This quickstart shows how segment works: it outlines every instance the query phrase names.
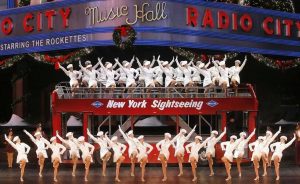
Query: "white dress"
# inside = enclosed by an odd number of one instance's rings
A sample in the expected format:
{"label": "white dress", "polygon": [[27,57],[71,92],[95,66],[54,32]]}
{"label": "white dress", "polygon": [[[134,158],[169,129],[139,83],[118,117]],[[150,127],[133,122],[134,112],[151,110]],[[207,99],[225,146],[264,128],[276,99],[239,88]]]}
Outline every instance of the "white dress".
{"label": "white dress", "polygon": [[189,148],[191,148],[189,158],[189,162],[191,162],[191,158],[195,158],[198,163],[199,155],[199,153],[200,149],[204,147],[206,144],[208,140],[207,140],[202,143],[199,142],[199,143],[194,142],[190,143],[185,147],[188,153],[189,153]]}
{"label": "white dress", "polygon": [[[277,142],[270,145],[270,147],[272,151],[273,152],[274,152],[271,158],[271,160],[274,160],[276,156],[280,158],[279,159],[280,162],[283,155],[283,153],[282,152],[287,148],[294,142],[296,138],[294,137],[292,140],[287,143],[285,143]],[[275,151],[274,149],[275,146]]]}
{"label": "white dress", "polygon": [[119,73],[119,77],[118,81],[121,82],[126,82],[126,75],[125,71],[121,68],[119,68],[115,71],[118,73]]}
{"label": "white dress", "polygon": [[196,67],[191,67],[192,73],[192,81],[198,84],[201,84],[201,80],[200,73],[197,69]]}
{"label": "white dress", "polygon": [[153,68],[155,80],[161,85],[163,85],[163,72],[161,68],[159,67],[161,66],[157,66]]}
{"label": "white dress", "polygon": [[100,158],[103,159],[104,159],[104,157],[109,151],[108,147],[108,143],[106,139],[104,139],[98,138],[97,141],[95,141],[100,147]]}
{"label": "white dress", "polygon": [[184,154],[185,151],[184,146],[185,142],[188,141],[191,136],[195,131],[194,128],[187,136],[181,135],[178,134],[175,138],[175,155],[174,153],[175,157],[178,153]]}
{"label": "white dress", "polygon": [[[262,152],[264,148],[264,145],[262,141],[260,144],[258,140],[254,142],[249,144],[248,147],[249,145],[249,150],[253,152],[252,154],[251,161],[254,161],[255,156],[256,157],[260,160],[262,155]],[[254,150],[253,148],[254,145]]]}
{"label": "white dress", "polygon": [[23,143],[16,143],[16,144],[11,141],[12,140],[6,139],[7,142],[18,152],[16,160],[16,163],[20,163],[20,161],[25,160],[27,163],[28,161],[27,154],[29,153],[30,149],[30,148],[27,144]]}
{"label": "white dress", "polygon": [[208,70],[204,70],[199,68],[197,68],[200,74],[204,76],[203,85],[203,87],[205,87],[212,84],[212,79],[211,74]]}
{"label": "white dress", "polygon": [[182,68],[182,71],[184,75],[183,83],[185,87],[188,83],[192,82],[192,68],[190,67],[186,67],[188,68]]}
{"label": "white dress", "polygon": [[165,87],[168,87],[173,80],[174,74],[174,70],[171,66],[170,68],[165,67],[164,66],[163,71],[166,77],[165,78]]}
{"label": "white dress", "polygon": [[93,157],[90,152],[94,150],[94,146],[89,143],[85,142],[83,143],[79,143],[78,146],[82,153],[82,159],[84,164],[85,162],[87,157],[91,157],[91,162],[93,162]]}
{"label": "white dress", "polygon": [[176,82],[178,82],[182,83],[184,80],[184,76],[182,71],[178,66],[175,70],[176,76],[176,80],[175,78]]}
{"label": "white dress", "polygon": [[137,146],[137,145],[139,142],[140,141],[136,138],[132,138],[128,136],[120,129],[119,129],[125,141],[128,143],[129,147],[128,151],[128,155],[130,158],[133,152],[134,152],[138,153]]}
{"label": "white dress", "polygon": [[225,83],[226,83],[227,87],[229,87],[229,75],[230,69],[226,67],[227,68],[223,68],[219,66],[218,68],[220,73],[220,84]]}
{"label": "white dress", "polygon": [[57,134],[56,137],[63,143],[68,146],[69,146],[70,150],[69,151],[70,158],[71,156],[71,159],[74,154],[77,158],[80,158],[79,149],[77,145],[78,144],[78,140],[75,138],[71,139],[73,140],[67,139],[69,140],[64,140],[61,136]]}
{"label": "white dress", "polygon": [[97,77],[100,75],[98,71],[93,69],[94,70],[89,71],[91,70],[88,70],[84,69],[84,71],[88,76],[89,80],[88,82],[88,86],[89,88],[93,86],[97,86]]}
{"label": "white dress", "polygon": [[231,80],[235,80],[239,85],[240,83],[240,75],[239,75],[240,73],[243,69],[246,63],[246,61],[244,61],[241,66],[235,67],[237,66],[232,66],[230,69]]}
{"label": "white dress", "polygon": [[213,136],[212,138],[212,136],[206,139],[209,139],[208,143],[207,141],[206,154],[208,154],[208,153],[212,155],[212,157],[215,157],[215,146],[221,139],[226,133],[227,132],[223,132],[223,133],[218,136],[220,137],[217,137],[217,138]]}
{"label": "white dress", "polygon": [[150,68],[149,69],[145,67],[142,67],[141,71],[142,71],[145,83],[145,87],[149,87],[150,84],[154,84],[154,80],[153,79],[154,75],[153,70],[154,69]]}
{"label": "white dress", "polygon": [[237,139],[239,140],[236,140],[240,142],[234,151],[234,158],[238,158],[240,154],[242,156],[243,156],[245,151],[245,147],[246,148],[248,147],[246,146],[250,140],[255,134],[255,132],[252,132],[251,135],[249,135],[247,139],[241,138]]}
{"label": "white dress", "polygon": [[42,154],[44,158],[48,158],[48,156],[46,150],[46,146],[45,142],[41,139],[39,140],[35,139],[34,143],[35,143],[37,147],[36,154],[38,159],[40,153],[41,154]]}
{"label": "white dress", "polygon": [[233,162],[233,152],[236,148],[240,142],[242,140],[237,141],[239,140],[236,141],[232,143],[230,141],[222,142],[221,145],[222,150],[225,150],[224,157],[228,159],[231,162]]}
{"label": "white dress", "polygon": [[105,86],[106,84],[106,78],[105,69],[101,67],[98,69],[99,74],[98,79],[101,83],[101,84]]}
{"label": "white dress", "polygon": [[128,87],[135,83],[135,78],[136,76],[134,75],[137,75],[137,71],[133,68],[123,68],[124,73],[125,71],[126,77],[126,81],[125,79],[126,83],[126,87]]}
{"label": "white dress", "polygon": [[220,80],[220,74],[218,69],[216,68],[218,67],[213,66],[207,70],[211,73],[212,81],[214,84],[216,80]]}
{"label": "white dress", "polygon": [[106,88],[112,86],[112,85],[116,85],[115,82],[115,75],[117,75],[117,73],[113,70],[104,69],[106,76],[106,85],[105,83]]}
{"label": "white dress", "polygon": [[268,139],[265,135],[265,139],[263,143],[265,145],[262,151],[264,154],[268,155],[270,150],[269,149],[270,144],[271,144],[280,133],[280,131],[277,131],[272,137],[268,137]]}
{"label": "white dress", "polygon": [[127,146],[121,143],[115,143],[109,140],[107,140],[110,146],[113,150],[114,151],[113,162],[117,162],[118,160],[122,155],[125,151],[127,147],[125,147]]}
{"label": "white dress", "polygon": [[[162,140],[156,144],[156,146],[159,152],[159,154],[161,154],[165,156],[166,160],[168,160],[170,155],[169,148],[174,142],[175,141],[168,140],[164,140],[166,139]],[[158,159],[159,160],[160,160],[159,156]]]}
{"label": "white dress", "polygon": [[65,69],[64,67],[60,66],[60,70],[61,68],[65,74],[70,78],[70,82],[69,83],[71,87],[74,85],[78,84],[78,79],[81,78],[82,74],[81,72],[74,70],[72,72]]}
{"label": "white dress", "polygon": [[[146,157],[147,158],[148,158],[148,154],[153,150],[153,146],[152,146],[149,144],[145,142],[141,143],[140,141],[137,145],[137,147],[139,151],[138,155],[137,156],[138,162],[142,161],[140,160]],[[146,150],[149,149],[148,151]]]}
{"label": "white dress", "polygon": [[52,151],[51,159],[52,163],[55,159],[59,159],[59,163],[63,162],[61,160],[61,155],[65,152],[66,148],[61,144],[57,143],[53,144],[55,143],[50,144],[50,142],[48,142],[48,141],[44,139],[45,140],[43,140]]}

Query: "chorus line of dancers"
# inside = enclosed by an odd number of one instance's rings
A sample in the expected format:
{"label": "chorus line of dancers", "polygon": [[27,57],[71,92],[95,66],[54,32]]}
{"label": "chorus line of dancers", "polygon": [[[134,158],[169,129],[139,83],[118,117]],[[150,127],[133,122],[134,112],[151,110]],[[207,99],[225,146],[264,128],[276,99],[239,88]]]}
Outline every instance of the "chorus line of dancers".
{"label": "chorus line of dancers", "polygon": [[[178,57],[174,57],[170,62],[161,60],[159,55],[156,59],[154,55],[152,61],[144,60],[142,65],[138,58],[134,56],[129,62],[125,60],[120,63],[119,58],[115,58],[115,63],[108,62],[102,63],[103,58],[98,58],[98,63],[94,67],[90,61],[86,61],[84,66],[79,62],[80,71],[75,70],[73,64],[67,65],[67,69],[60,65],[59,66],[70,79],[69,83],[71,87],[73,96],[79,86],[88,87],[92,92],[99,86],[105,86],[111,94],[118,83],[122,87],[127,87],[130,94],[138,84],[142,83],[144,87],[148,88],[147,94],[152,88],[159,87],[185,87],[185,91],[188,92],[193,87],[202,85],[205,93],[216,86],[220,86],[225,94],[227,89],[231,85],[237,93],[238,86],[240,83],[240,73],[243,69],[247,61],[247,56],[242,64],[240,60],[235,60],[235,65],[231,67],[226,66],[227,57],[225,54],[225,58],[221,61],[215,60],[213,59],[207,63],[200,61],[189,61],[184,60],[179,62]],[[136,61],[138,68],[133,68],[133,62]],[[176,67],[172,68],[174,64]]]}
{"label": "chorus line of dancers", "polygon": [[[197,181],[197,176],[196,172],[199,156],[199,152],[202,148],[206,148],[206,156],[208,161],[210,172],[210,176],[214,176],[213,165],[213,159],[215,156],[215,145],[226,135],[226,129],[219,135],[218,131],[213,130],[208,138],[203,141],[202,136],[196,135],[193,142],[186,144],[195,131],[196,125],[189,133],[184,129],[180,129],[180,131],[173,139],[170,133],[164,133],[164,139],[156,143],[156,148],[159,152],[158,160],[160,160],[162,167],[162,181],[167,181],[167,167],[170,154],[169,149],[172,145],[175,149],[175,156],[178,160],[179,172],[178,176],[183,176],[183,166],[185,151],[189,154],[189,161],[191,166],[193,177],[192,181]],[[44,161],[48,156],[46,150],[51,149],[52,151],[51,160],[53,164],[53,180],[57,182],[58,169],[61,162],[61,155],[65,152],[67,147],[73,163],[72,176],[76,176],[76,170],[78,159],[82,158],[85,168],[85,173],[84,180],[88,182],[89,169],[92,162],[93,164],[93,154],[95,147],[91,144],[85,141],[85,137],[81,136],[75,139],[72,132],[68,132],[65,139],[60,136],[58,132],[49,141],[43,137],[40,132],[36,132],[32,135],[24,129],[25,134],[29,136],[33,143],[37,146],[36,153],[38,159],[39,169],[39,177],[43,176]],[[251,152],[253,152],[251,160],[253,161],[255,174],[255,180],[259,180],[259,163],[262,158],[264,171],[263,176],[267,176],[267,169],[269,150],[273,153],[271,160],[274,161],[276,180],[280,180],[279,168],[281,159],[283,155],[283,151],[287,148],[294,142],[296,138],[295,133],[293,139],[287,142],[287,136],[281,136],[279,142],[272,143],[281,132],[281,126],[278,131],[274,134],[270,131],[266,131],[266,136],[260,136],[253,142],[248,145]],[[100,157],[103,162],[102,169],[102,175],[106,177],[106,164],[112,155],[114,164],[116,162],[115,181],[120,183],[120,167],[125,158],[123,155],[127,148],[127,146],[119,142],[117,136],[109,138],[107,133],[100,131],[94,137],[87,128],[87,134],[94,142],[100,146]],[[119,130],[128,145],[128,154],[131,161],[131,166],[130,170],[132,178],[135,174],[135,164],[140,162],[141,172],[141,181],[145,183],[145,167],[148,161],[148,155],[152,152],[153,146],[145,142],[143,134],[136,138],[132,129],[125,134],[119,125]],[[240,133],[238,138],[234,135],[231,136],[229,141],[221,142],[221,147],[224,152],[222,159],[225,166],[227,176],[226,181],[231,180],[231,164],[235,158],[236,160],[239,177],[242,177],[241,162],[245,152],[245,147],[255,134],[255,128],[248,137],[244,131]],[[18,152],[17,161],[20,165],[21,173],[20,180],[22,183],[26,164],[28,160],[27,156],[30,150],[29,146],[20,140],[18,136],[14,137],[11,141],[5,134],[5,140]],[[59,139],[63,144],[58,143]],[[110,150],[113,149],[113,156]]]}

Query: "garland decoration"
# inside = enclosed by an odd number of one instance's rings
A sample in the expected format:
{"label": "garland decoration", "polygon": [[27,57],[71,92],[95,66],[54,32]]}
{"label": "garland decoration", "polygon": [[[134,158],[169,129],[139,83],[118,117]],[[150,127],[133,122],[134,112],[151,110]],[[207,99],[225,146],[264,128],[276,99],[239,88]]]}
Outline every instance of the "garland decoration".
{"label": "garland decoration", "polygon": [[1,60],[0,61],[0,69],[3,69],[13,66],[14,63],[19,61],[23,59],[24,55],[17,55]]}
{"label": "garland decoration", "polygon": [[136,32],[131,26],[127,25],[122,25],[115,28],[112,36],[113,38],[113,40],[116,46],[121,49],[124,50],[132,47],[136,39]]}
{"label": "garland decoration", "polygon": [[253,58],[257,60],[259,62],[264,64],[269,67],[274,68],[272,69],[284,70],[292,68],[297,67],[300,65],[300,58],[287,60],[279,60],[277,59],[275,60],[268,57],[266,57],[260,54],[251,54]]}
{"label": "garland decoration", "polygon": [[[207,62],[213,57],[217,60],[222,60],[224,58],[225,54],[218,54],[214,55],[210,54],[210,55],[203,52],[203,53],[198,54],[187,50],[182,48],[174,47],[170,47],[171,50],[181,56],[189,60],[200,61],[205,62],[203,63]],[[238,53],[234,53],[233,52],[229,53],[226,53],[228,59],[233,59],[237,57],[238,55]]]}
{"label": "garland decoration", "polygon": [[32,0],[20,0],[19,4],[17,5],[20,7],[26,6],[30,5],[31,1]]}
{"label": "garland decoration", "polygon": [[59,70],[59,66],[58,63],[64,64],[68,64],[73,62],[74,61],[79,61],[81,56],[82,57],[85,56],[89,54],[93,51],[93,48],[86,48],[76,51],[72,52],[65,55],[50,56],[49,54],[44,54],[36,53],[28,54],[32,57],[37,61],[49,64],[54,64],[56,70]]}

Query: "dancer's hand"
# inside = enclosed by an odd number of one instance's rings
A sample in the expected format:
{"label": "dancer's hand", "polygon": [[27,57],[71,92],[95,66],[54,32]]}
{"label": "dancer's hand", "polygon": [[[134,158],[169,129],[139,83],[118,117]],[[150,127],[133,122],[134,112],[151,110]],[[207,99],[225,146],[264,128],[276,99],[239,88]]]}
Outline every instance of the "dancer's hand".
{"label": "dancer's hand", "polygon": [[115,58],[113,59],[117,62],[119,62],[119,58]]}
{"label": "dancer's hand", "polygon": [[281,132],[281,126],[280,126],[278,131]]}
{"label": "dancer's hand", "polygon": [[247,61],[247,54],[245,57],[245,61]]}
{"label": "dancer's hand", "polygon": [[176,56],[175,61],[178,61],[178,56]]}
{"label": "dancer's hand", "polygon": [[195,130],[197,126],[196,124],[193,128],[193,130]]}
{"label": "dancer's hand", "polygon": [[59,135],[59,131],[57,129],[56,131],[56,135]]}
{"label": "dancer's hand", "polygon": [[8,139],[6,134],[4,134],[4,138],[7,139]]}
{"label": "dancer's hand", "polygon": [[157,59],[157,61],[160,61],[160,54]]}

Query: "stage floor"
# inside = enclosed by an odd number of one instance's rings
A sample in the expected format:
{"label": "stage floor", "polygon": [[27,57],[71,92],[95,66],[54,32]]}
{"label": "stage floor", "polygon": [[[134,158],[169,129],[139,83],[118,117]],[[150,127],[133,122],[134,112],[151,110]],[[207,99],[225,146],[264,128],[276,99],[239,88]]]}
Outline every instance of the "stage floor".
{"label": "stage floor", "polygon": [[[274,174],[274,168],[268,168],[268,177],[261,177],[260,182],[253,182],[254,176],[253,168],[250,166],[245,166],[243,169],[243,174],[242,178],[238,178],[236,167],[232,167],[232,175],[233,179],[230,183],[252,184],[255,183],[271,183],[269,184],[278,183],[297,183],[300,179],[300,167],[294,166],[285,166],[281,168],[281,178],[280,182],[276,182]],[[38,171],[34,165],[26,169],[24,180],[24,184],[44,184],[53,183],[53,172],[51,167],[49,164],[45,169],[43,178],[38,178]],[[198,183],[212,184],[225,183],[225,168],[220,166],[215,168],[215,177],[208,177],[209,171],[207,167],[198,167]],[[57,183],[67,183],[80,184],[84,183],[84,169],[83,165],[79,165],[76,177],[71,177],[71,168],[68,166],[64,166],[60,169]],[[114,183],[115,168],[110,166],[107,170],[107,176],[102,178],[100,166],[91,168],[91,170],[88,183],[94,183],[109,184]],[[184,176],[180,177],[177,176],[178,172],[178,167],[168,167],[168,181],[164,183],[175,184],[192,183],[191,167],[184,167]],[[0,171],[0,183],[7,184],[12,184],[19,183],[19,170],[15,165],[13,169],[6,169],[4,165],[1,165]],[[122,183],[126,184],[141,183],[140,178],[140,168],[136,168],[136,177],[130,177],[129,166],[125,166],[121,168],[121,174],[120,178]],[[146,175],[146,183],[156,184],[157,183],[162,183],[161,168],[152,166],[147,168]],[[262,174],[262,170],[260,170],[260,174]]]}

